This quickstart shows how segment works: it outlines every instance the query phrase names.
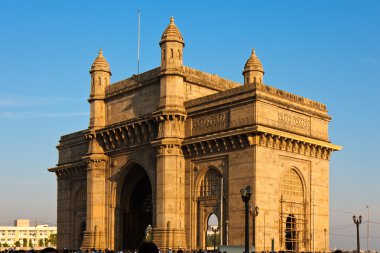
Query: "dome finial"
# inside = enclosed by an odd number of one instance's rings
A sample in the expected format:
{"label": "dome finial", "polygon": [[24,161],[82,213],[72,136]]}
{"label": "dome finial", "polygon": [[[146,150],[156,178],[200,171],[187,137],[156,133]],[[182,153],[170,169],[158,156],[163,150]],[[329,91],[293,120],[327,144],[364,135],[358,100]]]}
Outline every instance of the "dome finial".
{"label": "dome finial", "polygon": [[262,83],[263,81],[264,70],[261,62],[257,56],[255,52],[255,50],[253,47],[251,55],[247,61],[244,67],[243,73],[244,77],[244,84],[258,83]]}
{"label": "dome finial", "polygon": [[90,73],[97,70],[100,70],[108,72],[111,74],[111,71],[108,63],[106,59],[104,58],[102,49],[100,48],[98,55],[94,61],[91,67],[90,72]]}
{"label": "dome finial", "polygon": [[180,43],[184,45],[184,42],[181,34],[174,22],[174,18],[175,17],[171,16],[169,25],[166,28],[164,32],[161,37],[160,45],[168,41],[173,42],[175,41]]}

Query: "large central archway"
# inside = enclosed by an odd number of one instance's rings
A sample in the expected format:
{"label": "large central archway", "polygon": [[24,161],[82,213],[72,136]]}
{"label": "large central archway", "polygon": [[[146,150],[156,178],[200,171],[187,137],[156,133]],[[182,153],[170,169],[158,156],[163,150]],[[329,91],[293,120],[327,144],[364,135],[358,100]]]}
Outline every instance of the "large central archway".
{"label": "large central archway", "polygon": [[153,212],[152,189],[151,183],[149,177],[143,168],[139,165],[135,165],[129,169],[128,173],[125,178],[120,196],[121,210],[120,214],[121,228],[121,245],[123,249],[138,249],[143,240],[145,230],[148,225],[152,225],[153,219]]}

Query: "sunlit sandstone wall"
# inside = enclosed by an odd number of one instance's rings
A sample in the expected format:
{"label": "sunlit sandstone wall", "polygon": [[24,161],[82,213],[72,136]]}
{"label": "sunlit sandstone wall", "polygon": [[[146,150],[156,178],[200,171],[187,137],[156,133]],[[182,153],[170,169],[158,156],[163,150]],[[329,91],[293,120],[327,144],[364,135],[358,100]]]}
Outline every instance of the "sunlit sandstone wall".
{"label": "sunlit sandstone wall", "polygon": [[[110,85],[107,89],[106,94],[106,125],[110,125],[129,120],[133,120],[145,116],[147,116],[156,111],[159,105],[160,85],[160,67],[154,69]],[[183,67],[185,101],[208,95],[238,86],[238,84],[215,75],[210,74],[194,69],[187,67]]]}
{"label": "sunlit sandstone wall", "polygon": [[88,143],[84,138],[83,131],[66,135],[61,137],[60,143],[57,147],[59,151],[59,158],[58,165],[63,168],[67,167],[67,169],[62,169],[57,175],[57,228],[59,232],[58,237],[58,248],[62,249],[63,247],[72,248],[76,248],[80,247],[81,242],[77,239],[79,234],[82,233],[80,224],[86,220],[86,201],[85,197],[86,193],[86,181],[85,166],[82,162],[82,157],[87,153],[88,147]]}
{"label": "sunlit sandstone wall", "polygon": [[[328,194],[329,190],[328,179],[329,152],[319,149],[314,150],[315,146],[305,146],[306,143],[315,143],[319,145],[329,145],[327,127],[330,119],[324,105],[263,85],[259,87],[249,85],[240,87],[185,103],[189,114],[186,124],[186,135],[185,146],[189,150],[187,154],[188,179],[187,186],[193,189],[187,193],[187,214],[188,238],[192,246],[201,241],[197,237],[197,226],[200,226],[198,217],[199,213],[196,194],[198,190],[197,179],[202,175],[201,171],[205,170],[218,160],[223,160],[220,166],[225,182],[225,192],[227,200],[227,212],[224,218],[229,220],[229,244],[234,245],[244,244],[244,210],[239,190],[247,185],[252,185],[254,190],[251,203],[260,207],[260,213],[256,221],[256,244],[257,250],[264,250],[264,212],[266,221],[265,226],[265,249],[269,249],[271,238],[275,239],[277,250],[284,249],[284,242],[280,243],[281,190],[280,185],[282,174],[292,168],[298,171],[304,187],[304,225],[306,230],[303,236],[307,239],[307,243],[300,243],[299,248],[303,250],[311,250],[312,212],[315,211],[315,240],[316,250],[324,250],[324,233],[323,229],[328,227]],[[315,193],[315,205],[314,210],[311,205],[314,200],[311,193]],[[233,137],[239,132],[244,134],[237,137]],[[224,145],[220,152],[214,151]],[[244,135],[249,136],[248,140],[244,140]],[[206,208],[201,211],[212,212]],[[252,225],[250,225],[250,232],[252,237]]]}

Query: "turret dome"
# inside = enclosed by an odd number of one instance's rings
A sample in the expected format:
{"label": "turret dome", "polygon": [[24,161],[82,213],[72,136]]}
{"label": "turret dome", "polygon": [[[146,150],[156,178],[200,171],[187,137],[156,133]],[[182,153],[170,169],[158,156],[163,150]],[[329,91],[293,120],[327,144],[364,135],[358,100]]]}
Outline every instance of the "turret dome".
{"label": "turret dome", "polygon": [[178,42],[183,44],[184,47],[184,43],[185,45],[182,35],[177,27],[174,23],[174,19],[172,16],[170,19],[170,23],[165,30],[161,37],[160,45],[166,42]]}
{"label": "turret dome", "polygon": [[254,48],[250,57],[247,61],[244,67],[244,69],[243,74],[249,71],[259,71],[263,73],[264,73],[264,70],[261,62],[257,56],[256,56]]}
{"label": "turret dome", "polygon": [[109,64],[105,58],[104,59],[103,53],[101,48],[97,57],[94,61],[91,67],[90,72],[91,73],[94,71],[103,71],[107,72],[111,74],[111,72]]}

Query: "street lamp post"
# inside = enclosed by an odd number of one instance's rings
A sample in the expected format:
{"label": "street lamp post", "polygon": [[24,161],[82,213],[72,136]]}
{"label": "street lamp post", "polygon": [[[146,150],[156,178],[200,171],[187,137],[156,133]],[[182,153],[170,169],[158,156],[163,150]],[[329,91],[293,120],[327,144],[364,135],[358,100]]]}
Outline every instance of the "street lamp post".
{"label": "street lamp post", "polygon": [[369,234],[370,230],[369,232],[370,220],[369,215],[370,209],[369,211],[369,207],[367,204],[366,208],[368,209],[368,214],[367,229],[367,252],[370,252],[369,247],[370,249]]}
{"label": "street lamp post", "polygon": [[247,186],[247,187],[240,190],[242,199],[245,204],[245,253],[249,253],[249,201],[252,193],[252,189],[251,186]]}
{"label": "street lamp post", "polygon": [[353,220],[356,226],[357,232],[357,253],[360,253],[360,245],[359,230],[359,225],[360,225],[362,221],[362,217],[361,215],[357,218],[354,214],[353,219]]}
{"label": "street lamp post", "polygon": [[251,213],[253,222],[252,237],[253,242],[252,243],[253,246],[255,251],[256,251],[255,244],[255,222],[256,224],[255,220],[257,215],[258,217],[259,209],[256,205],[256,207],[251,206],[250,213]]}

